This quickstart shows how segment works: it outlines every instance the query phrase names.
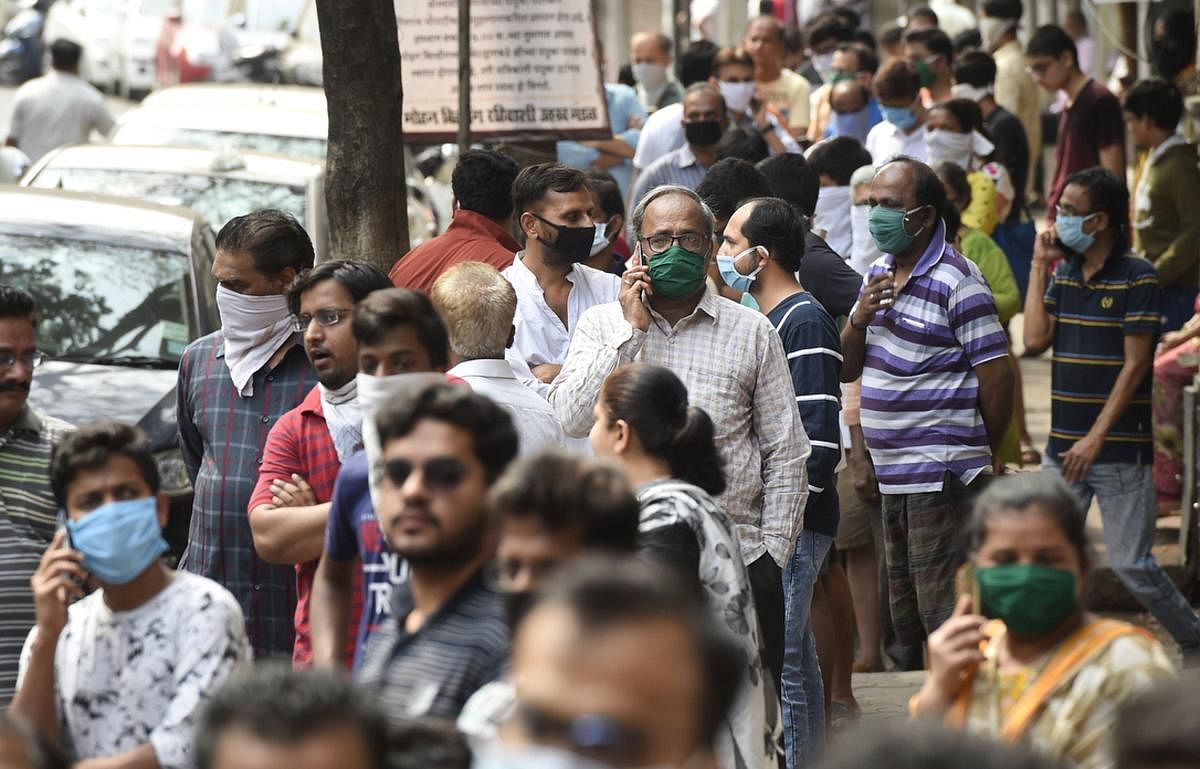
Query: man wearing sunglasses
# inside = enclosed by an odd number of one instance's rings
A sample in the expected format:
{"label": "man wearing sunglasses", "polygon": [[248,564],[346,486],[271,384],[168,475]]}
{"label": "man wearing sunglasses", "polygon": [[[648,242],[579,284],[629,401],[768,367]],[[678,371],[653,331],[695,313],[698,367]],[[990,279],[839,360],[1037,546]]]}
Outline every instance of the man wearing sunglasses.
{"label": "man wearing sunglasses", "polygon": [[616,769],[656,767],[703,769],[719,765],[714,750],[719,736],[726,734],[725,718],[738,691],[738,680],[744,665],[741,654],[701,601],[699,592],[684,586],[675,574],[635,560],[601,559],[572,565],[541,590],[536,604],[516,629],[512,667],[516,696],[514,714],[501,726],[499,743],[481,748],[479,758],[482,766],[581,766]]}
{"label": "man wearing sunglasses", "polygon": [[[293,664],[300,669],[312,665],[309,608],[313,579],[324,544],[324,537],[335,480],[342,463],[362,447],[362,416],[357,399],[356,375],[358,346],[350,329],[355,305],[371,292],[392,287],[386,274],[362,262],[332,261],[324,263],[301,275],[288,290],[288,305],[296,317],[295,330],[302,335],[304,348],[319,380],[297,407],[282,415],[267,437],[256,485],[247,507],[256,551],[269,563],[295,565],[297,597]],[[355,633],[351,633],[347,647],[352,658]]]}
{"label": "man wearing sunglasses", "polygon": [[[376,513],[376,501],[382,481],[381,458],[372,420],[376,410],[388,401],[400,398],[441,379],[462,383],[444,374],[449,366],[448,329],[427,295],[414,290],[393,288],[374,292],[356,306],[351,329],[358,348],[357,402],[363,416],[364,444],[370,436],[372,445],[343,462],[335,483],[325,532],[324,549],[317,568],[310,605],[314,667],[342,669],[345,665],[344,640],[348,631],[358,633],[350,669],[357,671],[369,640],[378,628],[391,621],[392,590],[407,580],[407,564],[384,543]],[[356,623],[354,615],[361,603],[361,613]]]}
{"label": "man wearing sunglasses", "polygon": [[391,550],[409,563],[410,579],[392,590],[392,617],[373,634],[355,678],[377,692],[391,719],[426,717],[455,719],[472,693],[501,674],[508,656],[509,636],[499,592],[484,572],[494,553],[494,536],[485,504],[488,490],[517,454],[518,436],[511,418],[501,406],[464,387],[438,383],[421,390],[413,397],[391,400],[377,413],[376,424],[383,451],[383,476],[377,508],[379,529]]}
{"label": "man wearing sunglasses", "polygon": [[5,565],[0,583],[0,608],[7,620],[0,626],[0,703],[7,703],[13,696],[23,638],[35,621],[34,605],[28,582],[40,563],[40,553],[54,537],[57,505],[48,480],[51,454],[54,446],[74,428],[66,422],[37,412],[27,402],[35,367],[44,359],[36,346],[36,328],[40,315],[33,296],[18,287],[0,284],[0,514],[6,522],[0,541],[0,557]]}

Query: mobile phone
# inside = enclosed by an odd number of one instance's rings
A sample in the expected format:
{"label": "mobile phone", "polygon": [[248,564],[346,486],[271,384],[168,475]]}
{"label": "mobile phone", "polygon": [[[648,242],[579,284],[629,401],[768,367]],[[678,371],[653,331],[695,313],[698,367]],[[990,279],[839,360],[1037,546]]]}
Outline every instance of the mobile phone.
{"label": "mobile phone", "polygon": [[956,591],[958,595],[970,594],[972,602],[972,613],[979,615],[984,614],[978,580],[975,577],[974,565],[969,562],[958,569],[956,573]]}

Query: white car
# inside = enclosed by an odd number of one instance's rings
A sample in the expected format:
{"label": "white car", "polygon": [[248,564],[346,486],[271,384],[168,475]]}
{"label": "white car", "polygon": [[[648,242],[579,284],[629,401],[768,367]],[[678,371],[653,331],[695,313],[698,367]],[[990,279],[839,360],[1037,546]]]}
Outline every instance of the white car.
{"label": "white car", "polygon": [[294,215],[312,238],[319,261],[328,254],[328,225],[324,201],[324,164],[318,161],[295,159],[255,152],[223,152],[191,147],[146,147],[102,145],[82,145],[58,149],[46,155],[20,181],[25,187],[99,193],[193,209],[218,228],[231,218],[259,208],[276,208]]}
{"label": "white car", "polygon": [[72,39],[84,48],[80,66],[81,76],[98,87],[126,96],[148,93],[155,85],[155,48],[164,20],[169,14],[177,12],[179,0],[58,0],[51,5],[45,19],[44,38],[47,42],[60,38]]}
{"label": "white car", "polygon": [[42,38],[48,42],[63,38],[76,42],[84,48],[80,64],[80,76],[102,90],[115,91],[120,78],[118,52],[122,42],[124,3],[111,0],[59,0],[52,4],[46,14]]}

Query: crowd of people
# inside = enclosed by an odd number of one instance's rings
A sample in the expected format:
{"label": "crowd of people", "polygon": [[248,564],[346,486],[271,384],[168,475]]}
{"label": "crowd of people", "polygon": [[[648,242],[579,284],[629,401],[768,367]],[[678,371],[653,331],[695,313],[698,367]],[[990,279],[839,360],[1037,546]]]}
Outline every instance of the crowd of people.
{"label": "crowd of people", "polygon": [[[1197,92],[1194,19],[1186,14],[1155,29],[1155,77],[1126,85],[1120,97],[1090,75],[1079,17],[1023,31],[1021,0],[985,0],[981,17],[947,0],[874,37],[847,8],[822,11],[797,30],[788,14],[752,17],[736,46],[692,42],[673,71],[673,40],[651,31],[630,40],[631,85],[606,83],[612,139],[557,144],[558,162],[521,166],[498,148],[466,151],[452,172],[456,214],[445,233],[400,256],[388,275],[361,261],[315,261],[309,234],[287,213],[259,209],[223,223],[212,268],[221,328],[185,349],[176,387],[179,448],[195,493],[188,541],[176,570],[163,559],[168,498],[145,434],[119,421],[72,426],[26,403],[39,353],[37,292],[0,284],[0,698],[10,703],[0,736],[18,766],[116,768],[548,767],[798,769],[819,763],[830,739],[858,717],[852,671],[929,670],[910,712],[925,725],[848,742],[828,766],[1170,768],[1200,765],[1194,690],[1177,681],[1175,654],[1142,628],[1088,612],[1087,507],[1098,501],[1109,567],[1176,643],[1184,667],[1200,661],[1200,617],[1152,555],[1157,509],[1180,495],[1180,393],[1200,348],[1200,218],[1190,214],[1200,175],[1183,97]],[[1020,313],[1025,355],[1052,349],[1050,440],[1041,452],[1030,437],[1010,321]],[[1057,131],[1042,137],[1042,106],[1057,98]],[[1042,143],[1053,139],[1056,160],[1038,184]]]}

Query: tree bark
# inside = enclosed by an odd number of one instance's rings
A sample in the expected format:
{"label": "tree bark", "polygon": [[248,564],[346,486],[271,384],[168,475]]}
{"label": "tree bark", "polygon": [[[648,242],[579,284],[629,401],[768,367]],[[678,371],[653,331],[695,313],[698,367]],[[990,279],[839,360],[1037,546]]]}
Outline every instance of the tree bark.
{"label": "tree bark", "polygon": [[316,0],[322,46],[324,83],[329,119],[325,190],[329,224],[331,259],[367,261],[386,272],[409,248],[406,180],[403,149],[401,65],[393,0]]}

